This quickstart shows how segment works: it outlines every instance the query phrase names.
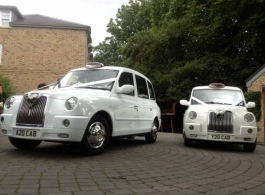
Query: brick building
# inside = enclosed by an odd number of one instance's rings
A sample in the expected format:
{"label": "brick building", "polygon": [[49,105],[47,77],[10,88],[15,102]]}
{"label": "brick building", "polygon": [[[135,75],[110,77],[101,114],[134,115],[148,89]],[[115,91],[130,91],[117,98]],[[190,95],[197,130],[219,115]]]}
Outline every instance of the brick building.
{"label": "brick building", "polygon": [[247,79],[246,80],[246,86],[249,92],[250,91],[258,91],[262,92],[261,103],[261,118],[257,125],[258,125],[259,130],[258,133],[258,142],[265,143],[264,123],[265,111],[265,65],[263,65]]}
{"label": "brick building", "polygon": [[66,21],[41,15],[22,15],[15,6],[0,6],[0,73],[6,77],[9,77],[12,83],[17,89],[17,94],[22,94],[36,88],[41,83],[52,83],[71,69],[84,66],[89,60],[91,37],[91,31],[89,26]]}

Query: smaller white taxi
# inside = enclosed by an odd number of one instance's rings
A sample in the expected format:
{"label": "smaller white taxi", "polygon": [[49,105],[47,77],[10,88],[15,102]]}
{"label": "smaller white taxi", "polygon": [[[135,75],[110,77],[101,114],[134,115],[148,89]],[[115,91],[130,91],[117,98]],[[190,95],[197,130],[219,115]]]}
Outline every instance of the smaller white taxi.
{"label": "smaller white taxi", "polygon": [[184,114],[183,125],[183,130],[184,146],[191,146],[193,140],[203,140],[224,142],[237,143],[242,144],[245,151],[253,152],[255,150],[257,141],[257,129],[255,116],[246,109],[255,107],[255,102],[250,102],[246,103],[243,93],[240,88],[226,86],[221,83],[213,83],[208,86],[202,86],[193,88],[191,94],[190,100],[180,100],[180,104],[188,107]]}
{"label": "smaller white taxi", "polygon": [[18,148],[32,148],[36,147],[43,141],[67,143],[81,143],[82,152],[86,154],[100,154],[106,147],[111,138],[117,138],[135,136],[145,136],[146,143],[154,143],[157,138],[157,133],[161,125],[161,116],[160,109],[157,104],[154,89],[149,79],[142,74],[138,72],[128,68],[113,66],[104,66],[103,64],[95,62],[90,62],[85,67],[72,70],[69,72],[54,85],[53,89],[48,90],[47,86],[27,93],[22,96],[13,96],[8,98],[5,103],[3,113],[0,117],[0,124],[2,133],[8,137],[12,145]]}

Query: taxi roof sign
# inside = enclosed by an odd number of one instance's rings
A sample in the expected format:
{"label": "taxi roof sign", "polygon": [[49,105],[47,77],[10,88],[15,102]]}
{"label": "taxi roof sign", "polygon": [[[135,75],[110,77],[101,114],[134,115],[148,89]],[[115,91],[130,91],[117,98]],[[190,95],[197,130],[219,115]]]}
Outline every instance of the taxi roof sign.
{"label": "taxi roof sign", "polygon": [[97,62],[90,62],[86,64],[86,67],[87,69],[96,68],[104,67],[104,64]]}
{"label": "taxi roof sign", "polygon": [[223,88],[226,86],[224,84],[220,83],[212,83],[208,86],[211,88]]}

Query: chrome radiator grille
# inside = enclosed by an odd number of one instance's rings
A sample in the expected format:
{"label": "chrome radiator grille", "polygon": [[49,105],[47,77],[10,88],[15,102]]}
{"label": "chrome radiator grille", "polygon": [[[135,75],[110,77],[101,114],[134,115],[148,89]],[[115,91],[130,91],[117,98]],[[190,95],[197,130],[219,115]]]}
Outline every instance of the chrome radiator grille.
{"label": "chrome radiator grille", "polygon": [[47,97],[46,96],[42,96],[38,98],[38,102],[37,102],[36,106],[30,109],[30,104],[27,100],[28,98],[28,94],[24,95],[17,117],[16,124],[22,126],[35,126],[42,127],[44,124],[44,110],[46,105],[47,99]]}
{"label": "chrome radiator grille", "polygon": [[233,131],[233,122],[232,113],[229,111],[225,111],[224,114],[223,118],[220,119],[216,118],[215,113],[216,112],[211,112],[209,113],[208,130],[209,131],[223,133],[232,133]]}

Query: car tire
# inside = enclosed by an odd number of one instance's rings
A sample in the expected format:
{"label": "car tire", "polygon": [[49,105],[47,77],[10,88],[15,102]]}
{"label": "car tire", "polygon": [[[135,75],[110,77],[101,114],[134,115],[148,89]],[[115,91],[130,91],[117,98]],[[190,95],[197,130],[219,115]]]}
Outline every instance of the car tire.
{"label": "car tire", "polygon": [[244,143],[243,145],[244,151],[249,152],[254,152],[256,148],[257,142],[257,138],[254,143]]}
{"label": "car tire", "polygon": [[184,142],[184,146],[188,146],[188,147],[192,146],[192,139],[190,139],[186,138],[185,134],[183,134]]}
{"label": "car tire", "polygon": [[8,137],[11,144],[15,147],[19,149],[28,149],[35,148],[39,145],[40,145],[42,141],[40,140],[34,140],[22,139],[10,137]]}
{"label": "car tire", "polygon": [[158,127],[158,123],[155,119],[154,121],[151,128],[151,132],[145,135],[146,142],[149,143],[155,143],[157,138]]}
{"label": "car tire", "polygon": [[95,115],[91,120],[88,125],[86,129],[85,133],[82,140],[82,150],[84,154],[92,155],[96,155],[102,153],[106,147],[110,139],[110,130],[109,125],[106,119],[103,117],[99,115]]}

